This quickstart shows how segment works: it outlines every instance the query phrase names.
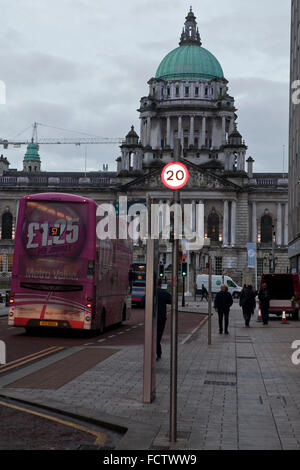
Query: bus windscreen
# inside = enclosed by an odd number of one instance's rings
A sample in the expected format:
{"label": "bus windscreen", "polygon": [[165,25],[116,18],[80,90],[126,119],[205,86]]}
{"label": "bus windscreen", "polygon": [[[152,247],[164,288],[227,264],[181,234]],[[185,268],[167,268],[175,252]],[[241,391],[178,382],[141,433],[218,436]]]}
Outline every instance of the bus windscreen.
{"label": "bus windscreen", "polygon": [[18,272],[23,281],[52,281],[58,285],[57,281],[77,281],[86,276],[86,269],[88,256],[85,252],[85,244],[88,228],[88,215],[84,204],[73,202],[44,201],[28,200],[26,204],[21,232],[22,248],[19,254]]}

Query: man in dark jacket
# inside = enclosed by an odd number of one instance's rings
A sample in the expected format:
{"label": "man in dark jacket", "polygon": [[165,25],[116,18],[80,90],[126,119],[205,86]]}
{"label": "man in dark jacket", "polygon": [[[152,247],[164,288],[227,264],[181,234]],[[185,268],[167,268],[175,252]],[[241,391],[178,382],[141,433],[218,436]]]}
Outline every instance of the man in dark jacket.
{"label": "man in dark jacket", "polygon": [[263,283],[258,295],[261,311],[263,323],[263,325],[268,325],[269,317],[270,294],[270,292],[266,283]]}
{"label": "man in dark jacket", "polygon": [[249,286],[244,287],[241,293],[240,298],[239,304],[242,308],[243,310],[243,314],[245,321],[245,325],[246,327],[250,327],[250,323],[251,317],[254,313],[255,308],[256,306],[255,293],[253,289],[252,285],[247,285]]}
{"label": "man in dark jacket", "polygon": [[221,285],[221,291],[217,293],[214,303],[214,307],[219,317],[219,333],[222,334],[223,332],[223,316],[225,320],[225,334],[228,334],[229,316],[230,308],[233,304],[233,300],[231,295],[228,291],[227,287],[225,285]]}
{"label": "man in dark jacket", "polygon": [[171,304],[172,300],[171,294],[167,292],[167,290],[161,288],[162,284],[162,280],[160,279],[158,280],[157,299],[157,334],[156,349],[157,361],[161,358],[162,353],[161,342],[167,318],[167,313],[166,315],[167,308],[167,304]]}

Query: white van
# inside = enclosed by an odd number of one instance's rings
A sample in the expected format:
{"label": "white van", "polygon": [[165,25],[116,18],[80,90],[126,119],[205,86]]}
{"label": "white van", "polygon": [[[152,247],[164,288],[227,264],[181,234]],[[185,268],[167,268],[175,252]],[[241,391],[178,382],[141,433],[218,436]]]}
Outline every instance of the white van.
{"label": "white van", "polygon": [[[228,287],[228,290],[234,298],[239,298],[242,288],[235,283],[232,278],[228,276],[224,276],[224,283],[221,275],[212,275],[212,293],[215,294],[219,292],[222,282]],[[209,289],[209,274],[201,274],[197,276],[197,292],[201,291],[203,283],[208,292]]]}

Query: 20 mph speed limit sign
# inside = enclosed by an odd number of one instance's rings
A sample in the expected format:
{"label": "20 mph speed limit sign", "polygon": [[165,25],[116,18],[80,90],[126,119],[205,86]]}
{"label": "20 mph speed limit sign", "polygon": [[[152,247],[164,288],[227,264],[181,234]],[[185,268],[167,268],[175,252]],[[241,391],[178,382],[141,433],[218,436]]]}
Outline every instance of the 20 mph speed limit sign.
{"label": "20 mph speed limit sign", "polygon": [[164,167],[161,174],[161,178],[164,185],[168,188],[174,190],[178,190],[182,188],[187,184],[189,177],[189,173],[187,167],[183,164],[179,162],[171,162]]}

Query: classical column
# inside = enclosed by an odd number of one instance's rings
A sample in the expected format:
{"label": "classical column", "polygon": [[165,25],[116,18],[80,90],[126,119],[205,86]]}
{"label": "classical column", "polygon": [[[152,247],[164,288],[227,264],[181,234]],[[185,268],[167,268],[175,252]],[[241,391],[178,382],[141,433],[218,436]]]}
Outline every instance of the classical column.
{"label": "classical column", "polygon": [[237,204],[235,200],[233,200],[231,204],[231,246],[233,247],[235,246],[236,238],[236,208]]}
{"label": "classical column", "polygon": [[147,140],[146,145],[150,146],[151,138],[151,117],[149,117],[151,116],[147,117]]}
{"label": "classical column", "polygon": [[167,132],[166,141],[166,145],[169,146],[171,145],[170,139],[171,129],[171,119],[168,115],[167,120]]}
{"label": "classical column", "polygon": [[277,238],[276,236],[277,241],[277,245],[280,246],[282,245],[282,207],[281,203],[277,203]]}
{"label": "classical column", "polygon": [[224,204],[223,223],[223,245],[226,246],[228,245],[228,228],[229,216],[228,218],[229,212],[228,213],[229,207],[229,205],[228,200],[224,200]]}
{"label": "classical column", "polygon": [[284,245],[287,246],[288,246],[288,220],[289,222],[288,215],[288,203],[285,203],[285,208],[284,225]]}
{"label": "classical column", "polygon": [[252,202],[252,242],[256,243],[257,241],[257,207],[256,202]]}
{"label": "classical column", "polygon": [[190,116],[190,126],[189,141],[189,145],[195,146],[194,145],[194,140],[195,142],[194,135],[194,116]]}
{"label": "classical column", "polygon": [[205,234],[204,225],[204,201],[200,200],[199,200],[196,206],[196,221],[195,219],[196,225],[196,230],[198,237],[200,237],[204,239]]}
{"label": "classical column", "polygon": [[202,120],[202,124],[201,141],[201,146],[205,146],[206,134],[206,117],[203,117]]}
{"label": "classical column", "polygon": [[183,149],[182,134],[182,116],[179,116],[178,119],[178,139],[179,139],[181,144],[181,148]]}
{"label": "classical column", "polygon": [[224,116],[222,116],[222,144],[225,144],[226,142],[226,117]]}

